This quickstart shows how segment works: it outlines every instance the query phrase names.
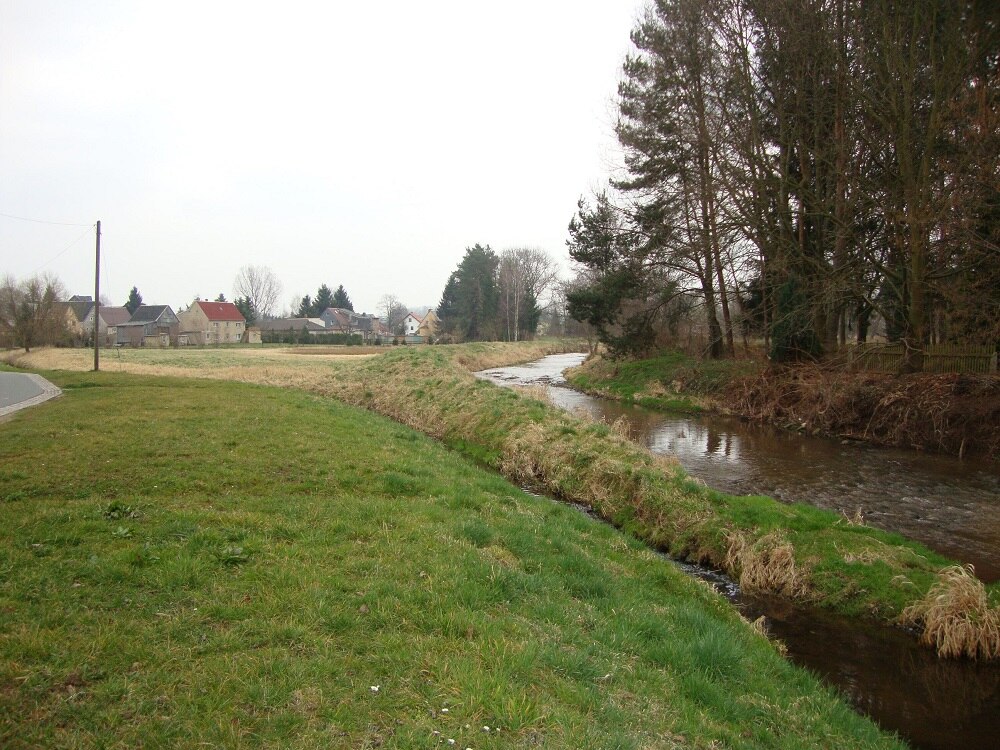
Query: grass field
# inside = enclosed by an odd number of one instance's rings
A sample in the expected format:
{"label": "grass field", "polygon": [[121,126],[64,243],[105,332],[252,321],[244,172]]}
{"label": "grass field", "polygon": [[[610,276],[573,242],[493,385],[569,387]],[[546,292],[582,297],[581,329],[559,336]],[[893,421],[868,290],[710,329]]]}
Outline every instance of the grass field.
{"label": "grass field", "polygon": [[[568,507],[527,494],[424,435],[381,417],[298,389],[112,372],[47,374],[66,394],[0,425],[0,747],[439,747],[508,748],[901,747],[804,673],[781,659],[773,647],[708,588],[687,578],[642,545]],[[333,368],[312,382],[338,378]]]}
{"label": "grass field", "polygon": [[[552,496],[581,503],[628,533],[676,556],[706,562],[730,572],[746,590],[768,592],[891,623],[902,620],[916,626],[940,655],[992,659],[1000,657],[1000,585],[987,586],[924,546],[808,505],[786,505],[765,497],[733,497],[709,489],[687,477],[682,470],[618,434],[607,425],[583,422],[539,401],[477,380],[469,372],[566,350],[567,342],[544,341],[518,344],[474,344],[457,346],[397,347],[377,357],[301,357],[280,349],[212,351],[127,350],[110,365],[124,372],[235,380],[301,390],[377,412],[433,437],[515,481],[540,487]],[[35,367],[89,368],[87,353],[64,350],[10,356],[13,363]]]}

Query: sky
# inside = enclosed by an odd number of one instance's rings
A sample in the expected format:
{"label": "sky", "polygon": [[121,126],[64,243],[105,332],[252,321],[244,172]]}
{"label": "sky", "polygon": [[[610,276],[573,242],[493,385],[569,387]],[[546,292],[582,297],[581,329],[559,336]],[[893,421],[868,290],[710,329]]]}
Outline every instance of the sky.
{"label": "sky", "polygon": [[614,138],[616,88],[643,0],[547,0],[384,2],[211,2],[0,0],[0,274],[20,278],[54,272],[70,294],[94,294],[95,222],[101,220],[101,293],[113,304],[123,304],[134,285],[147,303],[184,308],[196,297],[234,299],[234,279],[242,265],[268,266],[283,285],[278,313],[321,285],[344,286],[357,311],[378,312],[380,298],[390,293],[411,307],[434,306],[467,246],[534,247],[548,251],[568,276],[567,227],[580,197],[601,189],[621,161]]}

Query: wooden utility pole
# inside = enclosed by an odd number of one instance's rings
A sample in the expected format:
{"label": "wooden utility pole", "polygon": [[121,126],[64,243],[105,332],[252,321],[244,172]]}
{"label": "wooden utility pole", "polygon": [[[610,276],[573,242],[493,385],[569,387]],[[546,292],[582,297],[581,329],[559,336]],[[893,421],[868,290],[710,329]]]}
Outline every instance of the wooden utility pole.
{"label": "wooden utility pole", "polygon": [[101,223],[99,219],[96,224],[96,248],[95,271],[94,316],[93,325],[94,347],[94,372],[99,371],[99,331],[100,309],[100,255]]}

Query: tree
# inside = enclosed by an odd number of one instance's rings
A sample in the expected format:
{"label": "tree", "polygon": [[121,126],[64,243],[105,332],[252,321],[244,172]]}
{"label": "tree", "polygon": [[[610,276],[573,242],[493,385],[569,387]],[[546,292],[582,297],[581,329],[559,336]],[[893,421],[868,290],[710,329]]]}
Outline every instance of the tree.
{"label": "tree", "polygon": [[7,275],[0,286],[0,325],[8,327],[13,343],[28,352],[34,346],[57,344],[67,333],[65,308],[59,301],[64,295],[61,283],[53,276],[35,276],[18,283],[13,276]]}
{"label": "tree", "polygon": [[334,303],[334,295],[330,288],[324,283],[319,288],[312,302],[311,309],[312,313],[309,317],[318,317],[328,308],[337,306]]}
{"label": "tree", "polygon": [[307,294],[302,298],[296,311],[295,316],[301,318],[314,317],[313,312],[313,303],[310,295]]}
{"label": "tree", "polygon": [[478,244],[468,248],[457,269],[450,276],[437,311],[443,333],[464,341],[495,340],[499,331],[498,320],[498,285],[497,278],[499,259],[488,245],[484,247]]}
{"label": "tree", "polygon": [[234,282],[234,292],[239,297],[243,297],[255,311],[257,317],[265,318],[271,315],[282,291],[282,285],[271,269],[265,266],[246,265],[242,267],[239,271]]}
{"label": "tree", "polygon": [[459,326],[459,313],[457,297],[458,291],[458,271],[453,271],[447,281],[437,308],[437,313],[439,321],[439,331],[442,336],[449,337],[456,337]]}
{"label": "tree", "polygon": [[224,294],[220,293],[215,299],[214,301],[217,302],[225,302],[227,301]]}
{"label": "tree", "polygon": [[257,321],[259,316],[252,302],[246,297],[238,297],[234,300],[234,304],[243,316],[248,327]]}
{"label": "tree", "polygon": [[349,310],[353,312],[354,308],[348,295],[343,285],[339,285],[333,296],[331,307]]}
{"label": "tree", "polygon": [[408,309],[394,294],[387,294],[382,296],[379,302],[379,311],[382,315],[384,324],[388,330],[394,334],[398,333],[403,321],[408,313]]}
{"label": "tree", "polygon": [[542,250],[535,248],[518,248],[505,250],[501,253],[498,273],[500,329],[504,339],[516,341],[526,336],[534,336],[542,311],[537,301],[550,291],[557,278],[557,269],[553,260]]}
{"label": "tree", "polygon": [[630,223],[632,217],[613,206],[605,193],[597,196],[593,209],[582,197],[578,204],[578,214],[570,221],[568,246],[570,255],[582,268],[573,286],[566,294],[568,312],[574,319],[592,326],[613,357],[641,354],[655,348],[659,323],[664,322],[673,302],[680,292],[677,284],[656,267],[660,264],[656,243],[646,242]]}
{"label": "tree", "polygon": [[130,292],[127,300],[124,306],[126,307],[130,314],[134,314],[137,309],[143,304],[143,299],[137,288],[134,285]]}

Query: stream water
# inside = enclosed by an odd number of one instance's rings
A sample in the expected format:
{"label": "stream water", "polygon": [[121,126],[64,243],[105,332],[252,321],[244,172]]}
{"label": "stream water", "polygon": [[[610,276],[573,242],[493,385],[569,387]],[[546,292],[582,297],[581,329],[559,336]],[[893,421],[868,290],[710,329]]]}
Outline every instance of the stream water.
{"label": "stream water", "polygon": [[[485,371],[477,375],[501,385],[546,385],[553,404],[609,422],[625,417],[634,438],[656,452],[676,456],[688,472],[712,487],[733,494],[764,494],[789,502],[806,502],[852,516],[860,510],[866,523],[913,538],[954,559],[973,564],[983,580],[1000,579],[1000,468],[946,457],[832,441],[749,425],[733,417],[668,415],[585,395],[568,387],[562,372],[583,362],[584,354],[555,355],[526,365]],[[730,579],[699,567],[681,564],[686,571],[711,582],[751,619],[765,615],[770,631],[787,645],[790,658],[838,688],[852,704],[887,729],[898,731],[913,747],[925,749],[990,748],[1000,745],[1000,667],[959,660],[942,661],[903,631],[794,605],[778,598],[747,596]]]}

